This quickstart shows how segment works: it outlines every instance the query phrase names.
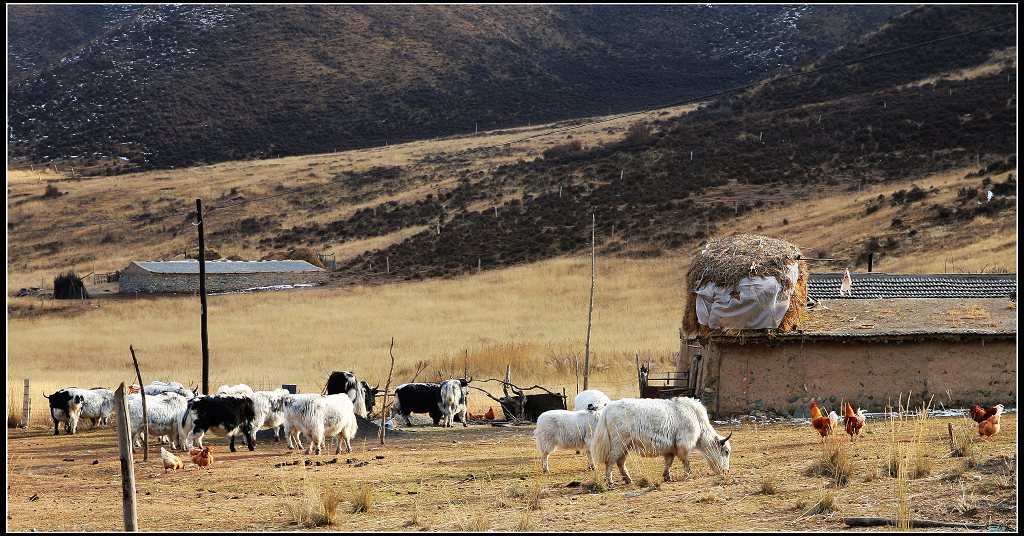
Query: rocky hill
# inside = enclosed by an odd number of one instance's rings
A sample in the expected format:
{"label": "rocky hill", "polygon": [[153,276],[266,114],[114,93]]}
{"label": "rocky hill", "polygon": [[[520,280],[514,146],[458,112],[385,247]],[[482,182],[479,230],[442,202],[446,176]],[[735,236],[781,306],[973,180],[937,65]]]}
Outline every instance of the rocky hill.
{"label": "rocky hill", "polygon": [[317,153],[567,118],[637,109],[746,83],[813,57],[874,29],[907,6],[376,6],[156,5],[134,6],[14,6],[9,6],[9,163],[62,162],[91,174],[183,166],[236,159]]}
{"label": "rocky hill", "polygon": [[[384,249],[368,252],[350,261],[346,268],[357,275],[388,262],[392,271],[411,278],[457,274],[472,270],[477,265],[498,266],[527,262],[589,248],[592,215],[596,216],[603,252],[631,251],[635,255],[651,255],[709,238],[722,220],[763,207],[801,202],[814,196],[975,165],[979,176],[1002,173],[989,187],[1004,193],[993,204],[976,200],[979,185],[973,185],[954,206],[928,205],[928,191],[898,192],[876,203],[916,204],[929,221],[951,226],[981,215],[997,218],[1015,208],[1016,177],[1004,173],[1016,167],[1016,38],[1012,6],[930,6],[902,15],[881,30],[812,62],[816,66],[830,65],[961,32],[1003,24],[1000,28],[799,79],[795,78],[717,101],[682,118],[650,127],[639,125],[619,142],[591,147],[574,146],[570,141],[541,159],[503,166],[487,177],[465,176],[458,186],[443,196],[381,206],[327,226],[297,226],[278,235],[282,243],[340,238],[353,229],[388,232],[394,225],[430,225],[428,229]],[[895,248],[918,231],[893,224],[851,254]],[[481,201],[494,206],[475,210]]]}

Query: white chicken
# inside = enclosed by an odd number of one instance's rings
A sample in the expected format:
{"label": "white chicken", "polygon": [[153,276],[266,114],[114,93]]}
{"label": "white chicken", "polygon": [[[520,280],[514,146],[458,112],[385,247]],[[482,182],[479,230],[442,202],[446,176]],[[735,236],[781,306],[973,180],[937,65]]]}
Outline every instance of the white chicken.
{"label": "white chicken", "polygon": [[846,269],[840,288],[840,296],[852,296],[852,279],[850,275],[849,269]]}

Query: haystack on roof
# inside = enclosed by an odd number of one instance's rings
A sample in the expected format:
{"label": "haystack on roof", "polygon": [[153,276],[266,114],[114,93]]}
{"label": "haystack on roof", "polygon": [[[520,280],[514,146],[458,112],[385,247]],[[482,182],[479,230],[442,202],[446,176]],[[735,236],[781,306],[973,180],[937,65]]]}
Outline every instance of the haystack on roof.
{"label": "haystack on roof", "polygon": [[[686,278],[687,294],[687,304],[684,316],[685,331],[690,336],[718,331],[699,324],[696,309],[697,291],[710,282],[720,287],[735,287],[745,278],[762,277],[773,277],[782,284],[785,290],[791,292],[790,306],[777,329],[783,331],[794,330],[806,305],[808,272],[805,264],[800,258],[800,249],[788,241],[767,236],[738,234],[710,241],[695,257]],[[797,262],[798,274],[795,283],[789,276],[790,266]]]}

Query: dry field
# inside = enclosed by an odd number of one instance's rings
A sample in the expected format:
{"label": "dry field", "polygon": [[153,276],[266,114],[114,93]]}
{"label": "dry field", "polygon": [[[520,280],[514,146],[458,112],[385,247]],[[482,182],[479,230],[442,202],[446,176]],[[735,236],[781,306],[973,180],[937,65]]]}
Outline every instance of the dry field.
{"label": "dry field", "polygon": [[[158,452],[151,453],[149,462],[136,461],[139,528],[146,531],[277,531],[300,530],[412,531],[844,531],[844,516],[897,517],[901,496],[908,498],[903,508],[916,519],[1016,525],[1016,414],[1004,414],[1001,431],[992,442],[971,443],[974,452],[968,457],[949,457],[947,422],[973,435],[977,426],[964,417],[927,419],[917,433],[917,419],[896,420],[896,430],[886,418],[869,419],[860,439],[852,445],[844,434],[833,442],[845,455],[847,484],[835,488],[828,477],[807,475],[825,449],[810,424],[717,424],[718,433],[734,433],[730,475],[716,476],[696,453],[692,479],[660,484],[661,459],[630,456],[626,461],[635,483],[627,486],[614,474],[612,490],[602,490],[593,485],[601,475],[586,469],[585,456],[558,450],[551,458],[552,473],[541,474],[530,426],[507,428],[473,425],[466,429],[416,428],[380,447],[375,440],[355,440],[352,454],[307,456],[289,452],[283,445],[260,441],[255,452],[228,452],[224,438],[212,438],[207,442],[218,447],[209,472],[189,463],[184,472],[163,474]],[[121,531],[121,488],[115,436],[110,429],[88,430],[74,436],[53,436],[41,425],[28,431],[14,430],[8,434],[8,530]],[[917,478],[903,479],[887,476],[886,468],[894,438],[898,447],[920,447],[920,458],[908,458]],[[281,462],[308,459],[324,462],[337,458],[337,464],[274,467]],[[685,478],[678,461],[671,472],[676,480]],[[366,512],[353,513],[354,505],[369,506]],[[831,509],[812,513],[822,502]]]}
{"label": "dry field", "polygon": [[[590,276],[589,258],[565,258],[458,279],[403,283],[372,287],[299,289],[291,291],[211,296],[209,300],[210,387],[243,382],[257,388],[272,388],[284,383],[297,383],[303,392],[319,391],[332,370],[351,370],[372,384],[386,383],[391,337],[395,338],[395,385],[412,380],[417,366],[425,366],[419,380],[461,375],[466,361],[475,379],[503,376],[506,365],[512,364],[513,381],[521,385],[543,384],[551,389],[575,392],[575,357],[583,360]],[[146,382],[157,379],[196,382],[201,378],[198,299],[190,296],[131,299],[97,299],[79,303],[11,298],[8,310],[8,396],[20,397],[23,378],[31,379],[35,404],[45,404],[40,392],[71,386],[114,386],[135,376],[127,346],[134,344]],[[683,260],[662,258],[646,260],[599,260],[592,340],[592,384],[614,396],[626,396],[636,390],[635,355],[653,360],[658,371],[673,368],[682,308]],[[470,408],[475,412],[486,411],[486,405]]]}

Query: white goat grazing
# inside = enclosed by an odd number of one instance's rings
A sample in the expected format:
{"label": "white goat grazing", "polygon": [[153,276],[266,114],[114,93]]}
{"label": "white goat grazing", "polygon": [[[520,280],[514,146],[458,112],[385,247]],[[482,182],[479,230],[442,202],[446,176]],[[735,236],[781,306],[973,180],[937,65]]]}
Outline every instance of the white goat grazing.
{"label": "white goat grazing", "polygon": [[549,469],[548,459],[551,453],[558,448],[569,449],[580,449],[587,448],[588,468],[595,469],[594,460],[589,449],[589,445],[601,411],[590,405],[588,409],[574,411],[560,410],[547,410],[537,418],[537,425],[533,433],[537,447],[541,454],[541,465],[543,472],[547,473]]}
{"label": "white goat grazing", "polygon": [[244,384],[238,384],[233,386],[223,385],[218,388],[216,394],[234,394],[238,395],[243,394],[250,394],[254,392],[252,388]]}
{"label": "white goat grazing", "polygon": [[574,399],[574,410],[584,410],[588,409],[590,405],[594,405],[595,409],[600,410],[611,401],[602,391],[590,389],[580,392]]}
{"label": "white goat grazing", "polygon": [[691,472],[689,453],[695,449],[702,454],[716,473],[728,472],[731,447],[729,440],[730,436],[720,437],[711,425],[705,408],[696,398],[678,397],[668,400],[658,399],[624,399],[612,402],[605,407],[598,421],[591,444],[592,458],[605,464],[605,479],[611,486],[611,466],[616,463],[625,482],[630,483],[631,479],[624,465],[628,451],[635,451],[646,457],[663,456],[665,461],[663,476],[666,482],[671,480],[670,468],[675,457],[681,458],[688,476]]}
{"label": "white goat grazing", "polygon": [[[188,400],[174,391],[170,391],[155,395],[146,395],[146,415],[149,426],[149,437],[168,437],[172,448],[184,448],[184,442],[181,433],[181,421],[188,405]],[[143,425],[142,402],[140,394],[133,394],[128,396],[128,407],[133,446],[136,448],[142,445]]]}

